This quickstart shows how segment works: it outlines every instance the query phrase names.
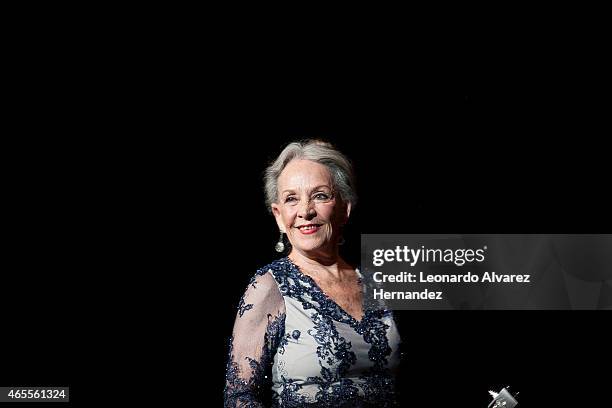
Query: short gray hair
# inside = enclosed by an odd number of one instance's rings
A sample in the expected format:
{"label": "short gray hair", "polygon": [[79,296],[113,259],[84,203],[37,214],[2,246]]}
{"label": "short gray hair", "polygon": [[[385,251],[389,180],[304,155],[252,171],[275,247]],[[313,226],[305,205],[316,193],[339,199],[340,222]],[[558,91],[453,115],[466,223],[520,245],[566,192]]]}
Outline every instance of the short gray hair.
{"label": "short gray hair", "polygon": [[355,191],[355,183],[353,170],[350,161],[339,151],[329,143],[316,139],[310,139],[288,144],[282,151],[278,157],[267,167],[264,174],[264,178],[266,201],[266,205],[269,211],[271,211],[271,204],[277,202],[278,198],[278,190],[277,186],[278,178],[289,162],[295,159],[304,159],[319,163],[327,167],[331,175],[334,189],[340,196],[343,202],[350,203],[353,208],[356,204],[357,198]]}

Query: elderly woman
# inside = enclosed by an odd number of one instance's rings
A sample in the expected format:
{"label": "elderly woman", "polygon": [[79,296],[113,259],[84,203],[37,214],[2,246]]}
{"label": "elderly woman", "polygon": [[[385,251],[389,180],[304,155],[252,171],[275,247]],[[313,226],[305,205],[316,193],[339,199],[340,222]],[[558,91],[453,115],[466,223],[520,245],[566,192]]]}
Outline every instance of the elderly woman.
{"label": "elderly woman", "polygon": [[361,274],[340,257],[338,247],[342,238],[342,228],[348,221],[356,199],[351,165],[346,157],[327,143],[313,140],[289,144],[266,170],[265,181],[267,203],[280,230],[280,238],[275,248],[279,252],[289,251],[288,255],[258,270],[251,280],[239,304],[231,341],[226,377],[225,407],[257,407],[269,405],[287,407],[320,406],[346,407],[389,406],[394,404],[394,371],[399,361],[398,351],[399,337],[392,315],[387,309],[364,308]]}

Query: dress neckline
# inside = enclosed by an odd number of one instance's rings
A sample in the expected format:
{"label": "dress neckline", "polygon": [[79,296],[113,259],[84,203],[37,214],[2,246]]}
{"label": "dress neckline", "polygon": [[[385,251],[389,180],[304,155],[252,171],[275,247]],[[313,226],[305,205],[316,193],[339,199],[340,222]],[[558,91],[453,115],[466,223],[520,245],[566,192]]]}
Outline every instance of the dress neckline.
{"label": "dress neckline", "polygon": [[[309,283],[313,291],[317,292],[342,315],[353,328],[357,329],[361,327],[366,320],[368,312],[365,307],[363,300],[362,301],[362,316],[360,320],[358,320],[343,308],[320,287],[312,277],[304,273],[297,264],[296,264],[288,257],[284,257],[295,272]],[[356,273],[363,291],[362,276],[358,268],[354,268]]]}

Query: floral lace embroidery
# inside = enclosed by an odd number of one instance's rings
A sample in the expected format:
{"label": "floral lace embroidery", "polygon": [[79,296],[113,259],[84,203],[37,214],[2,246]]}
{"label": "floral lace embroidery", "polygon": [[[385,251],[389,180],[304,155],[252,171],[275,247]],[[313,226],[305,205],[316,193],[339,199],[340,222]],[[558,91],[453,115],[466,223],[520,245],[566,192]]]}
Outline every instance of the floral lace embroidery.
{"label": "floral lace embroidery", "polygon": [[[275,279],[281,294],[299,301],[304,310],[312,310],[313,327],[306,331],[317,343],[316,353],[321,367],[319,376],[306,378],[307,383],[318,385],[314,402],[301,393],[303,386],[294,379],[281,377],[280,392],[272,392],[272,406],[292,407],[305,406],[370,406],[384,407],[395,406],[394,380],[387,366],[389,357],[392,351],[387,338],[388,325],[381,319],[392,316],[390,311],[365,307],[364,316],[360,322],[347,313],[323,292],[310,277],[304,274],[286,257],[258,270],[249,284],[255,289],[256,278],[270,271]],[[258,361],[248,358],[251,374],[239,373],[231,348],[227,371],[226,394],[225,406],[258,407],[262,405],[264,391],[269,392],[271,384],[269,374],[275,353],[283,354],[291,339],[298,340],[302,334],[299,330],[284,334],[286,314],[282,314],[271,320],[270,314],[262,358]],[[373,365],[360,376],[361,384],[344,377],[356,360],[356,356],[349,341],[340,336],[333,321],[346,323],[362,336],[364,341],[371,345],[367,355]],[[244,296],[239,303],[238,312],[240,317],[253,308],[253,304],[245,304]]]}

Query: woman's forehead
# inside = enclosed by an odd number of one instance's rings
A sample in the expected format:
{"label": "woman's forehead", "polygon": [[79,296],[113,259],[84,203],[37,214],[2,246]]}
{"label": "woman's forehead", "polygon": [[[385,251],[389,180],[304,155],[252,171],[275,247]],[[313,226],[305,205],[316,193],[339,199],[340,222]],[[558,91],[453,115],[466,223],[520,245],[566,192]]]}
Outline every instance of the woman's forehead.
{"label": "woman's forehead", "polygon": [[285,189],[295,189],[312,188],[323,185],[331,188],[331,175],[327,167],[319,163],[308,160],[292,160],[282,171],[278,179],[278,185],[281,192]]}

